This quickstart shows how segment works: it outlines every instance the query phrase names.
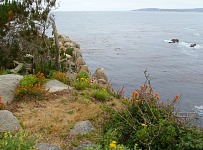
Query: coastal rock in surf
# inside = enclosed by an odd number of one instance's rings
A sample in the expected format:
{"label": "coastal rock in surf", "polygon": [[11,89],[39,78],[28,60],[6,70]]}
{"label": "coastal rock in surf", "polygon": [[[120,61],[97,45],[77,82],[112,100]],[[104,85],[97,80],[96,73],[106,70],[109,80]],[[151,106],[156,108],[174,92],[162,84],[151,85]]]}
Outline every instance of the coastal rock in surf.
{"label": "coastal rock in surf", "polygon": [[189,45],[191,46],[189,47],[194,47],[198,44],[194,43]]}
{"label": "coastal rock in surf", "polygon": [[172,40],[168,43],[179,43],[179,39],[170,39]]}
{"label": "coastal rock in surf", "polygon": [[[105,73],[104,68],[97,68],[95,72],[92,76],[93,80],[97,80],[99,84],[99,81],[101,81],[101,82],[106,84],[107,83],[108,83],[108,79],[106,74]],[[105,80],[106,82],[104,82]],[[101,80],[102,79],[104,80]]]}

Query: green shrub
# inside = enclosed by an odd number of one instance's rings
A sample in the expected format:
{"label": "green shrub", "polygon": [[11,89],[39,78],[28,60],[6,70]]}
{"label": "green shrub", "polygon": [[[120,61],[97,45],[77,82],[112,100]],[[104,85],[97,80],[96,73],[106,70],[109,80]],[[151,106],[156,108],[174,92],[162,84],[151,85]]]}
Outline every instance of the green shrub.
{"label": "green shrub", "polygon": [[95,93],[94,91],[92,95],[96,100],[101,101],[106,101],[108,97],[108,95],[105,89],[101,90],[96,90]]}
{"label": "green shrub", "polygon": [[86,80],[79,80],[75,82],[74,85],[75,89],[79,90],[83,90],[87,88],[89,85],[88,81]]}
{"label": "green shrub", "polygon": [[9,74],[11,73],[9,69],[4,69],[1,65],[0,68],[0,75]]}
{"label": "green shrub", "polygon": [[198,129],[192,128],[187,124],[183,122],[179,122],[176,116],[174,116],[175,105],[179,98],[179,95],[175,96],[175,97],[171,103],[165,104],[161,102],[158,93],[154,94],[152,88],[148,88],[150,87],[146,85],[141,87],[141,89],[133,92],[131,98],[122,99],[123,105],[122,109],[118,110],[112,108],[108,108],[111,115],[111,119],[104,125],[106,134],[110,130],[116,130],[117,141],[132,149],[136,143],[143,149],[194,149],[198,150],[202,149],[203,133]]}
{"label": "green shrub", "polygon": [[78,90],[82,90],[86,89],[89,85],[89,74],[87,72],[83,71],[79,72],[81,73],[78,73],[77,77],[76,75],[76,80],[74,84],[74,87]]}
{"label": "green shrub", "polygon": [[42,85],[45,83],[45,78],[43,73],[38,72],[38,74],[36,75],[25,75],[23,79],[20,80],[20,84],[18,84],[15,94],[16,94],[16,98],[20,98],[24,96],[25,95],[27,95],[40,98],[41,97],[45,94],[46,94],[46,89],[45,91]]}
{"label": "green shrub", "polygon": [[81,73],[80,71],[76,77],[76,80],[79,80],[83,78],[84,79],[89,79],[89,74],[87,72],[83,71],[81,71]]}
{"label": "green shrub", "polygon": [[35,145],[35,141],[34,140],[30,140],[28,137],[28,136],[25,132],[21,131],[20,130],[17,134],[13,135],[9,132],[4,133],[0,133],[0,149],[3,150],[35,150],[34,145]]}
{"label": "green shrub", "polygon": [[71,85],[70,84],[70,80],[66,75],[66,73],[63,73],[59,71],[54,70],[50,71],[49,76],[49,78],[54,79],[60,80],[59,81],[64,83],[65,84]]}
{"label": "green shrub", "polygon": [[71,56],[73,56],[73,54],[74,48],[67,48],[65,52],[67,54]]}

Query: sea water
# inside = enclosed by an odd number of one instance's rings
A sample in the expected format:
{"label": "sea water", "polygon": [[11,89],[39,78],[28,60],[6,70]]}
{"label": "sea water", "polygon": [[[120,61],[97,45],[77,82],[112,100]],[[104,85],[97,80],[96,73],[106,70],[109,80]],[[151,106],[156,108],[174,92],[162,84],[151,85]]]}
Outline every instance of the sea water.
{"label": "sea water", "polygon": [[[76,41],[80,44],[84,59],[89,67],[94,72],[96,68],[100,67],[104,68],[107,75],[115,91],[119,88],[125,87],[126,91],[124,96],[130,96],[132,91],[141,87],[146,81],[144,74],[145,69],[148,72],[151,80],[151,84],[155,91],[159,92],[162,101],[171,101],[177,93],[181,94],[180,106],[187,111],[195,111],[199,113],[199,115],[203,114],[203,26],[203,13],[187,12],[138,12],[134,11],[124,12],[68,12],[54,12],[58,31],[62,34],[69,36],[72,40]],[[169,44],[169,41],[174,38],[180,39],[179,43],[173,43]],[[190,44],[194,44],[198,44],[194,48],[190,47]]]}

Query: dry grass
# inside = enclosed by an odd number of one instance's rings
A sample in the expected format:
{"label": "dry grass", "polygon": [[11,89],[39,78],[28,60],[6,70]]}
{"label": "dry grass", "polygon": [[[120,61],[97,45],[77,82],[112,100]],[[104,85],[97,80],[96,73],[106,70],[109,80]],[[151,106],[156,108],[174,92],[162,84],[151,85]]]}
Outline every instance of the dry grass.
{"label": "dry grass", "polygon": [[[9,108],[20,121],[23,129],[31,135],[35,136],[38,140],[38,142],[48,142],[63,147],[63,149],[72,149],[73,142],[77,136],[73,136],[69,134],[70,129],[78,122],[84,120],[90,120],[97,129],[95,135],[97,134],[97,138],[99,138],[98,134],[101,134],[102,129],[101,128],[103,122],[108,116],[106,112],[101,108],[102,103],[94,101],[84,98],[84,96],[76,91],[71,91],[65,90],[67,91],[55,92],[57,93],[48,94],[44,99],[40,100],[36,100],[28,98],[23,98],[22,100],[13,102],[9,107]],[[108,105],[115,104],[115,102],[108,102]],[[84,136],[84,139],[79,140],[86,140]],[[91,138],[87,136],[86,138]],[[93,139],[96,137],[92,137]]]}

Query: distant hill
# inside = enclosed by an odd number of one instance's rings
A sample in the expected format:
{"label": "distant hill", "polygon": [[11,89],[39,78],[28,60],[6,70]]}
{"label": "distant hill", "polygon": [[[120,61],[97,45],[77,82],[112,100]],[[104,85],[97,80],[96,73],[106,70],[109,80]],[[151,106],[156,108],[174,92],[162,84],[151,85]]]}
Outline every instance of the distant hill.
{"label": "distant hill", "polygon": [[203,8],[199,8],[189,9],[166,9],[152,8],[145,8],[141,9],[133,10],[134,11],[152,11],[167,12],[203,12]]}

